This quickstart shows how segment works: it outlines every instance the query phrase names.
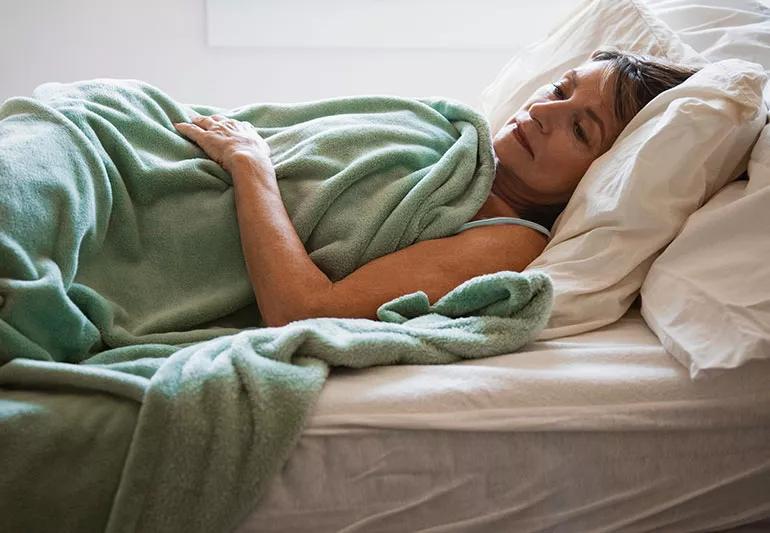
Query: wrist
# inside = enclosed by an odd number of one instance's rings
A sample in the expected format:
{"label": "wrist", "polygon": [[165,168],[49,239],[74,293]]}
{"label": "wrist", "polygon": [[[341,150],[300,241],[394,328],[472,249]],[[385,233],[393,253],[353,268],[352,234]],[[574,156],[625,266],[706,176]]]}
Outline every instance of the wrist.
{"label": "wrist", "polygon": [[258,173],[262,175],[274,175],[275,171],[272,163],[269,157],[251,153],[244,152],[240,152],[233,155],[230,159],[233,177],[237,174],[251,174]]}

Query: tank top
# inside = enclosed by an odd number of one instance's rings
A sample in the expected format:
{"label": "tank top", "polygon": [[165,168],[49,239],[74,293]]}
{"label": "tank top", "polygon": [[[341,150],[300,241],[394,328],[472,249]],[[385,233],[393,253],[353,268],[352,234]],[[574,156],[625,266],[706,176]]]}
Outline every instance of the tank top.
{"label": "tank top", "polygon": [[456,234],[464,230],[479,226],[503,224],[514,224],[526,226],[536,230],[544,234],[548,238],[550,239],[550,231],[541,225],[531,221],[519,218],[499,216],[485,219],[469,221],[463,224],[455,233]]}

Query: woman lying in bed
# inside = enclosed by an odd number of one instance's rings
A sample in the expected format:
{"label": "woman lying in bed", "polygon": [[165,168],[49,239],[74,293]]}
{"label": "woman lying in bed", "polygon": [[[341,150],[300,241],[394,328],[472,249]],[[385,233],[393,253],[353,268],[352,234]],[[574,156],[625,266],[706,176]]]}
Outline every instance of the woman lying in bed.
{"label": "woman lying in bed", "polygon": [[[377,319],[377,307],[398,296],[420,290],[426,293],[432,303],[461,283],[476,276],[503,270],[521,271],[543,251],[549,238],[548,231],[593,161],[608,150],[630,119],[658,94],[685,81],[697,69],[666,63],[659,59],[599,49],[588,62],[564,74],[560,80],[537,91],[507,122],[493,139],[497,171],[489,197],[472,220],[506,216],[536,223],[478,225],[449,237],[422,241],[368,262],[335,284],[313,263],[300,240],[282,202],[270,156],[270,148],[250,124],[215,115],[175,125],[179,132],[191,139],[232,175],[242,246],[247,267],[262,318],[267,326],[280,326],[295,320],[316,317],[362,318]],[[285,290],[294,283],[299,290]],[[292,301],[288,294],[302,295]]]}

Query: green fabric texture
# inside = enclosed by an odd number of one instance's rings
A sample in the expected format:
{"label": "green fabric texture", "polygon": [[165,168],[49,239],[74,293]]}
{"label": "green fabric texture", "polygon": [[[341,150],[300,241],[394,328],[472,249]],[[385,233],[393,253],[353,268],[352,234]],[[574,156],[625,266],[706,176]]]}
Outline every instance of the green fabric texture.
{"label": "green fabric texture", "polygon": [[552,305],[552,283],[544,272],[500,272],[468,280],[431,305],[423,291],[401,296],[379,307],[378,320],[322,318],[293,322],[281,328],[263,328],[242,254],[231,177],[171,125],[197,114],[219,114],[251,122],[270,145],[281,194],[292,221],[313,262],[335,282],[369,261],[419,241],[451,235],[477,212],[489,194],[494,176],[494,158],[487,121],[469,107],[445,99],[359,96],[292,104],[254,104],[232,109],[178,103],[156,87],[136,80],[99,79],[69,84],[50,83],[39,86],[30,97],[9,98],[0,108],[0,502],[0,531],[231,531],[244,519],[290,456],[332,366],[361,367],[390,364],[442,364],[512,352],[531,341],[546,324]]}

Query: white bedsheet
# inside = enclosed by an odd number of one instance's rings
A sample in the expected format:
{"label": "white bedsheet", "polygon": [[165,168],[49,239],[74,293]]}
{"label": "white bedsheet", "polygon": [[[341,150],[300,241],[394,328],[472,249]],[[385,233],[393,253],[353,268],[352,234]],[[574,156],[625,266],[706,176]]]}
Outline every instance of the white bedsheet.
{"label": "white bedsheet", "polygon": [[712,531],[770,517],[770,365],[759,362],[707,380],[692,383],[685,368],[668,355],[640,316],[637,302],[620,321],[595,331],[551,341],[536,342],[513,354],[445,366],[398,366],[333,371],[304,433],[286,466],[238,531],[347,532],[398,531],[566,531]]}

